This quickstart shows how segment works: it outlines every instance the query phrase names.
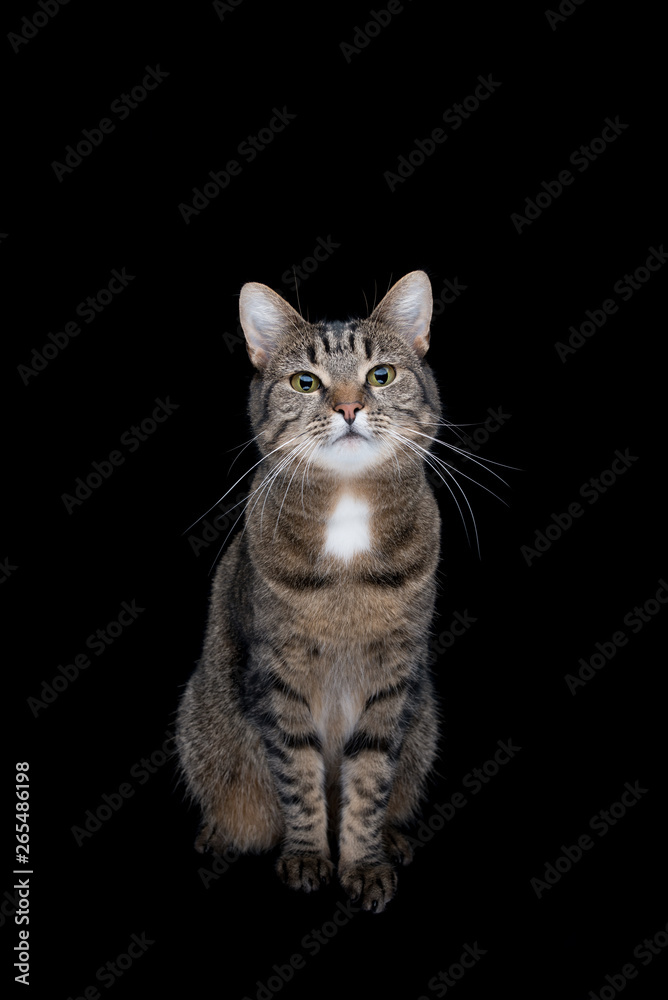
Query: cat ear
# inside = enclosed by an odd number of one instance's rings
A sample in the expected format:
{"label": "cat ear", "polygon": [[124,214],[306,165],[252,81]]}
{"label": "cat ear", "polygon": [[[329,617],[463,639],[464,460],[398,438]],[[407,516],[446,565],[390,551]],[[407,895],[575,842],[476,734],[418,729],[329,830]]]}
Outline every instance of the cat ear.
{"label": "cat ear", "polygon": [[303,323],[302,317],[279,295],[267,286],[256,282],[250,282],[243,285],[240,294],[239,306],[240,320],[246,340],[248,353],[252,364],[259,369],[265,368],[277,342],[287,330]]}
{"label": "cat ear", "polygon": [[395,283],[372,313],[370,319],[384,322],[403,336],[420,357],[425,355],[429,347],[430,329],[433,301],[430,281],[425,271],[417,270],[406,275]]}

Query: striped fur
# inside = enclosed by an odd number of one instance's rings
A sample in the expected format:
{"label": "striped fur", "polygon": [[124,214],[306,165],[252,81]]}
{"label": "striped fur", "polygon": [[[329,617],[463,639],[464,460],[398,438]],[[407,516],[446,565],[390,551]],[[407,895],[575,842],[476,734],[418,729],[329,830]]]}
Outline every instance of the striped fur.
{"label": "striped fur", "polygon": [[[256,469],[243,524],[221,560],[214,581],[202,657],[184,692],[178,715],[178,746],[185,783],[204,814],[198,849],[261,851],[278,846],[277,874],[291,887],[311,891],[330,879],[335,865],[342,887],[365,908],[380,912],[395,893],[397,862],[410,860],[411,851],[400,830],[416,813],[437,751],[437,713],[426,657],[434,599],[440,528],[438,509],[420,459],[392,436],[393,430],[421,445],[441,415],[436,381],[422,359],[428,345],[432,295],[426,274],[414,271],[395,285],[367,320],[308,323],[267,286],[252,284],[242,288],[240,311],[251,359],[258,369],[251,386],[249,412],[263,459]],[[303,371],[317,375],[322,385],[313,395],[294,391],[290,377]],[[367,373],[380,364],[394,366],[395,380],[379,388],[368,384]],[[350,425],[339,406],[355,402],[360,405]]]}

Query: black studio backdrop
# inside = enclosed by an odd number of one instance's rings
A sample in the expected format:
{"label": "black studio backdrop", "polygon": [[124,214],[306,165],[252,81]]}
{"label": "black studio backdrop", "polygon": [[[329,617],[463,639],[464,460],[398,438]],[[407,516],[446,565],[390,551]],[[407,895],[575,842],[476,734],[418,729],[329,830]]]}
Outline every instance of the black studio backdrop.
{"label": "black studio backdrop", "polygon": [[[599,3],[430,9],[421,3],[293,8],[244,2],[100,7],[46,0],[3,10],[5,102],[4,205],[0,222],[5,321],[5,520],[1,594],[7,625],[2,892],[2,983],[11,987],[28,950],[30,994],[41,997],[139,997],[163,992],[236,998],[387,995],[480,997],[503,985],[519,996],[656,997],[668,970],[662,680],[668,593],[665,543],[663,311],[666,238],[657,16],[642,5],[618,15]],[[273,857],[215,859],[192,850],[198,820],[178,784],[170,740],[178,697],[199,655],[213,565],[234,518],[220,509],[243,494],[238,478],[258,458],[250,449],[228,468],[249,433],[245,400],[252,371],[238,328],[238,293],[245,280],[267,283],[310,318],[366,315],[393,281],[418,267],[430,274],[435,301],[430,360],[451,421],[461,424],[474,457],[490,459],[506,485],[471,460],[457,463],[481,544],[479,555],[469,510],[440,485],[443,545],[433,667],[442,708],[442,755],[415,838],[415,862],[400,873],[399,892],[384,915],[357,913],[336,885],[310,897],[291,893],[273,876]],[[13,813],[18,764],[29,764],[29,863],[18,861]]]}

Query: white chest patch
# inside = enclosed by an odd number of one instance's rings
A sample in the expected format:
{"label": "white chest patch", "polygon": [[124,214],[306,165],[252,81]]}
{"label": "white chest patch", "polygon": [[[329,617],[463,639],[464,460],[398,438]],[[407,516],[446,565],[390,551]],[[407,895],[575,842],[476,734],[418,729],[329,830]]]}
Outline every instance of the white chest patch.
{"label": "white chest patch", "polygon": [[345,493],[339,501],[328,522],[324,552],[346,561],[356,554],[369,549],[371,545],[369,525],[370,517],[370,512],[368,504]]}

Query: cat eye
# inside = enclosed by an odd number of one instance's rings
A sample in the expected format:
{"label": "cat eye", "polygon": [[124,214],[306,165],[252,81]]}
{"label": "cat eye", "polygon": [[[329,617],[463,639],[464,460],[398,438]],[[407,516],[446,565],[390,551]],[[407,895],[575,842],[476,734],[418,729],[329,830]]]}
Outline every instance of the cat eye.
{"label": "cat eye", "polygon": [[378,387],[382,387],[387,385],[393,381],[396,373],[394,369],[391,365],[380,365],[371,370],[367,375],[367,381],[372,385]]}
{"label": "cat eye", "polygon": [[290,382],[291,386],[297,391],[306,394],[315,392],[320,386],[320,380],[314,375],[307,372],[300,372],[291,377]]}

